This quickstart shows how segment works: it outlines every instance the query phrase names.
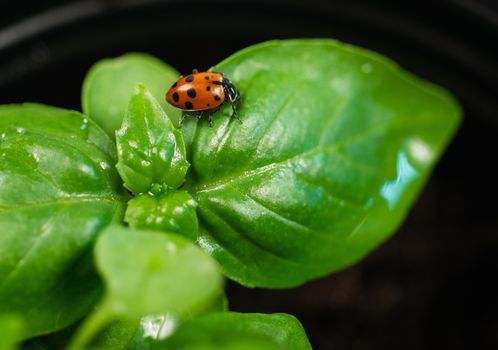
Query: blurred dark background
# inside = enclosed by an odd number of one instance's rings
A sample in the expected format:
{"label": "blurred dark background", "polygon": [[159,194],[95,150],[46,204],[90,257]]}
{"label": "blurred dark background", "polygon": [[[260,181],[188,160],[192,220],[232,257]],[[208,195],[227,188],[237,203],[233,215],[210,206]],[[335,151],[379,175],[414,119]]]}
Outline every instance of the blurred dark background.
{"label": "blurred dark background", "polygon": [[496,169],[498,141],[498,2],[494,0],[388,1],[276,1],[192,1],[188,0],[108,1],[42,1],[35,2],[3,0],[0,6],[0,103],[35,101],[80,110],[80,86],[85,73],[92,63],[105,56],[114,56],[129,51],[145,51],[156,55],[185,73],[194,67],[205,69],[241,48],[268,39],[302,37],[331,37],[369,48],[391,57],[405,68],[452,91],[462,103],[466,117],[457,136],[435,171],[431,180],[408,218],[397,234],[362,262],[341,272],[291,290],[249,290],[229,282],[228,294],[232,310],[251,312],[286,312],[296,315],[302,322],[315,349],[498,349],[498,288],[495,282],[498,276],[498,218],[497,211],[498,185]]}

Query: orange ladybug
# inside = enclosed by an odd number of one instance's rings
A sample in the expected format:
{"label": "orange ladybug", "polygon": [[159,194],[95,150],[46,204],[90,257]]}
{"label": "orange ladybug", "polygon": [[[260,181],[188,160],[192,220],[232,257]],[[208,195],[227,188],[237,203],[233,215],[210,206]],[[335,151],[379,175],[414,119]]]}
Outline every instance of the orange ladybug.
{"label": "orange ladybug", "polygon": [[[208,111],[209,124],[212,126],[212,114],[216,112],[225,103],[230,103],[233,112],[231,117],[236,117],[239,122],[241,122],[237,114],[235,105],[240,99],[240,94],[236,87],[222,73],[216,72],[200,72],[193,70],[192,74],[181,78],[173,84],[166,94],[166,101],[175,107],[187,112],[195,112],[194,115],[199,119],[203,116],[204,112]],[[191,114],[187,113],[182,116],[180,123],[180,128],[185,118]]]}

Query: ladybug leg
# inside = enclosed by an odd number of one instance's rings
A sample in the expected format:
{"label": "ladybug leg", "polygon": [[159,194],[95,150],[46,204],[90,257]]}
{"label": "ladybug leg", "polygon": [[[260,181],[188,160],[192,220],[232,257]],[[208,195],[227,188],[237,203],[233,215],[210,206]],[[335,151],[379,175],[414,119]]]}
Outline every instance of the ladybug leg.
{"label": "ladybug leg", "polygon": [[197,119],[201,119],[203,115],[203,112],[205,111],[201,111],[197,113],[196,116]]}
{"label": "ladybug leg", "polygon": [[236,110],[235,103],[231,103],[232,109],[232,114],[231,118],[234,117],[237,119],[240,124],[242,124],[242,120],[239,117]]}
{"label": "ladybug leg", "polygon": [[211,128],[213,124],[212,119],[212,115],[220,110],[220,107],[218,107],[213,109],[208,112],[208,119],[210,126]]}
{"label": "ladybug leg", "polygon": [[182,113],[181,117],[180,118],[179,124],[179,128],[182,128],[184,121],[187,117],[188,116],[187,113]]}
{"label": "ladybug leg", "polygon": [[[183,124],[185,120],[186,119],[191,117],[192,115],[190,113],[186,112],[184,112],[181,117],[180,120],[179,124],[179,128],[182,128]],[[197,118],[197,115],[196,116]]]}

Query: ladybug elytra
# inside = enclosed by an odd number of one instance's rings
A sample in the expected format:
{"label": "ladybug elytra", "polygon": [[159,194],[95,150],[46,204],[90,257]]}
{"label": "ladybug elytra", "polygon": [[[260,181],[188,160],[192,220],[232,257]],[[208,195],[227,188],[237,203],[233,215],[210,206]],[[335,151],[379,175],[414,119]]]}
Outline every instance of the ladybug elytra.
{"label": "ladybug elytra", "polygon": [[[212,114],[216,112],[225,103],[229,103],[232,107],[232,117],[236,117],[239,122],[241,122],[237,114],[235,105],[240,99],[240,94],[236,87],[222,73],[216,72],[200,72],[193,70],[192,74],[182,77],[173,84],[166,94],[166,101],[173,106],[186,112],[190,112],[199,119],[203,116],[204,112],[208,111],[209,124],[212,126]],[[180,126],[182,126],[183,120],[190,114],[188,113],[183,115],[180,121]]]}

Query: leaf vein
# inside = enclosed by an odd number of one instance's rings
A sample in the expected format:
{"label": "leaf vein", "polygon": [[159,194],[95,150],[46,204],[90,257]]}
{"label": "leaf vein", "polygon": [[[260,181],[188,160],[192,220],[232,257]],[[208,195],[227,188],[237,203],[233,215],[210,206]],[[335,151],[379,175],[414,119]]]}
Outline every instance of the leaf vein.
{"label": "leaf vein", "polygon": [[[225,219],[220,215],[213,210],[213,208],[209,208],[208,202],[204,204],[207,204],[203,206],[202,210],[208,211],[210,213],[224,224],[233,232],[238,235],[241,239],[245,241],[257,249],[267,253],[272,256],[280,260],[291,263],[296,265],[297,263],[284,256],[282,256],[274,252],[263,246],[258,242],[253,239],[242,231],[240,231],[235,228]],[[236,256],[234,250],[230,251],[232,256]],[[236,258],[243,263],[245,262],[239,257]],[[217,239],[218,243],[221,240]],[[221,246],[225,249],[227,247]]]}
{"label": "leaf vein", "polygon": [[307,177],[302,173],[296,173],[297,176],[304,182],[313,187],[322,189],[325,192],[334,200],[341,204],[342,205],[348,205],[360,210],[364,210],[364,207],[360,204],[353,201],[349,199],[344,198],[335,194],[333,190],[323,184],[320,184],[315,182],[311,179]]}
{"label": "leaf vein", "polygon": [[258,144],[255,148],[255,150],[252,163],[256,162],[259,152],[258,152],[265,138],[271,130],[273,126],[278,120],[284,114],[282,113],[289,104],[293,99],[293,98],[302,87],[303,84],[296,84],[289,94],[285,98],[283,102],[276,112],[273,119],[270,123],[266,128],[259,138]]}
{"label": "leaf vein", "polygon": [[24,262],[32,255],[45,239],[47,237],[53,232],[53,226],[51,225],[60,214],[65,208],[61,206],[57,209],[49,219],[40,227],[39,231],[35,240],[29,249],[24,253],[22,258],[18,260],[16,264],[5,278],[0,285],[0,290],[6,285],[7,285],[9,281],[13,279],[21,268]]}
{"label": "leaf vein", "polygon": [[233,188],[244,197],[245,197],[253,202],[270,213],[274,215],[290,226],[296,228],[306,231],[308,233],[317,233],[317,232],[310,228],[294,220],[290,219],[286,217],[274,210],[269,208],[269,207],[253,196],[247,193],[242,192],[238,187],[232,186],[232,188]]}
{"label": "leaf vein", "polygon": [[17,204],[13,206],[0,206],[0,214],[7,212],[10,212],[27,209],[45,206],[55,205],[74,204],[78,204],[86,202],[123,202],[126,200],[123,198],[112,196],[79,196],[77,197],[73,197],[61,198],[53,200],[46,201],[42,201],[27,203]]}
{"label": "leaf vein", "polygon": [[325,125],[322,130],[319,139],[318,146],[320,146],[324,144],[329,130],[333,127],[334,123],[337,121],[338,117],[340,114],[345,108],[349,101],[349,97],[348,96],[344,96],[338,103],[331,116],[330,116],[328,121],[326,121]]}
{"label": "leaf vein", "polygon": [[[321,145],[316,146],[308,150],[280,161],[259,166],[257,168],[245,171],[236,176],[220,179],[220,180],[205,184],[201,184],[192,188],[192,192],[205,192],[218,189],[226,185],[229,185],[235,182],[276,169],[284,167],[292,163],[293,161],[300,160],[313,156],[322,152],[333,152],[336,154],[340,155],[344,158],[349,159],[354,163],[359,164],[348,157],[344,154],[338,152],[338,147],[350,143],[346,140],[345,142],[339,143],[325,147]],[[404,128],[405,127],[410,126],[411,123],[408,124],[404,121],[390,125],[393,130],[395,126]],[[371,128],[369,132],[376,132],[386,129],[384,128]]]}

